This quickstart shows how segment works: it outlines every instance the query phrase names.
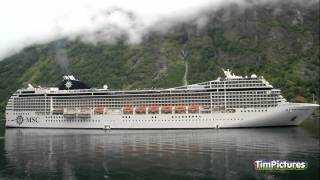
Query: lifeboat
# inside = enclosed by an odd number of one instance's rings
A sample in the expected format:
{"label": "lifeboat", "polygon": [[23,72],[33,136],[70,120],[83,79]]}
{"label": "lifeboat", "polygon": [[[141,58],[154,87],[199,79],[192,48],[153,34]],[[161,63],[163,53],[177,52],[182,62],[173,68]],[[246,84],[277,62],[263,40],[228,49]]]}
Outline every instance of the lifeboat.
{"label": "lifeboat", "polygon": [[124,107],[123,110],[124,113],[127,114],[132,114],[134,109],[133,107]]}
{"label": "lifeboat", "polygon": [[161,108],[162,111],[166,113],[171,113],[172,111],[172,107],[170,106],[165,106]]}
{"label": "lifeboat", "polygon": [[177,113],[181,113],[185,112],[186,108],[185,106],[176,106],[175,109],[176,114]]}
{"label": "lifeboat", "polygon": [[195,105],[191,105],[193,106],[189,106],[188,109],[190,111],[195,111],[199,110],[199,106]]}
{"label": "lifeboat", "polygon": [[125,107],[124,106],[123,111],[133,111],[135,109],[132,107]]}
{"label": "lifeboat", "polygon": [[151,107],[149,107],[148,110],[149,113],[158,113],[159,111],[159,107],[155,106]]}
{"label": "lifeboat", "polygon": [[185,111],[186,109],[186,107],[184,106],[176,106],[175,109],[177,111]]}
{"label": "lifeboat", "polygon": [[103,114],[105,109],[104,107],[96,107],[94,111],[96,115],[97,114]]}
{"label": "lifeboat", "polygon": [[141,113],[145,113],[146,111],[146,107],[136,107],[135,109],[136,113],[141,114]]}
{"label": "lifeboat", "polygon": [[139,111],[145,111],[146,109],[146,107],[136,107],[136,109],[134,110]]}

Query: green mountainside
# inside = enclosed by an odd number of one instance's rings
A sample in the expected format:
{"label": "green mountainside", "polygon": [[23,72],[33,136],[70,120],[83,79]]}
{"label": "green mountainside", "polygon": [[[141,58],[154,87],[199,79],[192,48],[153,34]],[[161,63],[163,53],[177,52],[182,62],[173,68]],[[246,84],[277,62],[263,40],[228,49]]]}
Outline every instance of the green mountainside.
{"label": "green mountainside", "polygon": [[[113,45],[109,45],[101,43],[97,45],[85,44],[78,40],[60,40],[46,44],[38,45],[26,48],[19,53],[0,61],[0,111],[2,115],[8,98],[13,92],[29,83],[36,85],[49,86],[56,85],[67,71],[93,87],[101,87],[105,83],[112,89],[130,89],[159,87],[163,88],[183,85],[186,80],[188,84],[215,79],[223,74],[220,68],[231,69],[237,74],[245,76],[253,74],[262,75],[277,88],[281,89],[284,96],[287,100],[297,102],[311,102],[313,93],[318,103],[319,99],[319,5],[303,5],[296,3],[280,3],[276,5],[259,5],[243,10],[235,5],[230,6],[215,12],[205,12],[209,18],[208,26],[198,29],[192,21],[178,24],[165,35],[160,35],[155,32],[148,35],[140,45],[128,45],[123,41]],[[64,45],[64,52],[68,59],[68,71],[61,67],[57,60],[56,45],[62,41]]]}

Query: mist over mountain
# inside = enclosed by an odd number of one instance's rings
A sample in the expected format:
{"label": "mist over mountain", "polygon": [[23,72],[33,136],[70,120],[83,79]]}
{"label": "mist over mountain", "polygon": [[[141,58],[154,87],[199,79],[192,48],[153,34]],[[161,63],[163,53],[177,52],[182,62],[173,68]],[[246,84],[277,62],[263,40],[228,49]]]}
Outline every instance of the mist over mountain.
{"label": "mist over mountain", "polygon": [[[0,7],[0,60],[13,54],[18,52],[22,49],[31,45],[48,43],[55,40],[64,38],[70,40],[78,39],[86,43],[96,44],[101,42],[105,44],[114,44],[122,40],[127,44],[137,44],[142,42],[144,38],[155,33],[161,34],[165,34],[171,31],[177,24],[186,23],[195,25],[199,30],[206,26],[213,12],[233,6],[237,6],[239,11],[243,11],[248,8],[259,6],[271,5],[276,7],[281,3],[294,3],[307,6],[317,5],[318,0],[216,0],[163,0],[159,1],[137,0],[70,0],[66,1],[62,0],[51,1],[31,0],[27,1],[11,0],[9,1],[5,0]],[[230,14],[224,14],[225,18],[235,13]]]}
{"label": "mist over mountain", "polygon": [[[96,29],[90,36],[56,36],[41,43],[33,41],[28,46],[19,52],[0,61],[0,110],[3,111],[8,98],[13,92],[29,83],[36,85],[47,86],[55,85],[60,81],[63,74],[70,73],[94,87],[101,87],[104,83],[113,89],[127,89],[159,87],[163,88],[195,83],[214,79],[223,75],[221,68],[231,68],[235,73],[243,76],[253,74],[262,75],[276,87],[282,90],[282,94],[290,101],[301,102],[311,102],[313,93],[319,103],[319,6],[317,1],[304,2],[291,0],[289,1],[261,1],[257,3],[249,3],[254,1],[233,1],[218,8],[204,8],[202,12],[180,17],[176,21],[164,16],[156,23],[151,23],[145,28],[129,33],[122,33],[130,31],[119,31],[118,27],[105,27],[100,30]],[[126,18],[136,19],[135,23],[129,26],[146,27],[140,24],[139,17],[129,13]],[[118,35],[110,36],[110,30]],[[130,27],[124,26],[119,29],[125,29]],[[116,8],[116,12],[122,11]]]}

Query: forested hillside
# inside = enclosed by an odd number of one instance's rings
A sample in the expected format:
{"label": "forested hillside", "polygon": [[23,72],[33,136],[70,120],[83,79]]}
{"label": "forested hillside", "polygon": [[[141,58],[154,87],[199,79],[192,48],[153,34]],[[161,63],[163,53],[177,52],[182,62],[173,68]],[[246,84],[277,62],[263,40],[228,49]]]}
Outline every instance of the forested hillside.
{"label": "forested hillside", "polygon": [[[71,73],[81,80],[92,86],[97,87],[108,84],[111,89],[129,89],[159,87],[163,88],[181,85],[186,82],[190,84],[203,81],[211,80],[223,75],[221,68],[228,68],[240,75],[249,75],[253,74],[262,75],[276,87],[281,89],[283,94],[288,100],[296,102],[311,102],[313,93],[319,103],[319,70],[320,65],[319,58],[319,5],[304,5],[296,3],[279,3],[281,4],[264,6],[259,5],[243,10],[235,5],[220,10],[216,12],[208,12],[209,22],[205,27],[198,28],[191,22],[178,24],[165,35],[154,32],[145,37],[142,43],[135,45],[129,45],[121,40],[116,44],[87,44],[76,39],[71,41],[66,39],[58,40],[47,44],[37,45],[26,48],[19,53],[0,61],[0,111],[3,113],[8,97],[16,90],[30,83],[36,85],[46,86],[58,84],[63,74]],[[57,45],[62,48],[62,52],[57,54]],[[62,63],[59,55],[63,55]]]}

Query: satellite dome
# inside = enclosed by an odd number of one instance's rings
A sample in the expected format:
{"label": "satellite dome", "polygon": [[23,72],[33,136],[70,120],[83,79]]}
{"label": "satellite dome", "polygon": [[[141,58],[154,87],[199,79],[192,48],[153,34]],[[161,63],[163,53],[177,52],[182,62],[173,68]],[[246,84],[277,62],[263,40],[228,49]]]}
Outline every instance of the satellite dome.
{"label": "satellite dome", "polygon": [[252,74],[251,77],[252,78],[257,78],[257,75],[256,74]]}

